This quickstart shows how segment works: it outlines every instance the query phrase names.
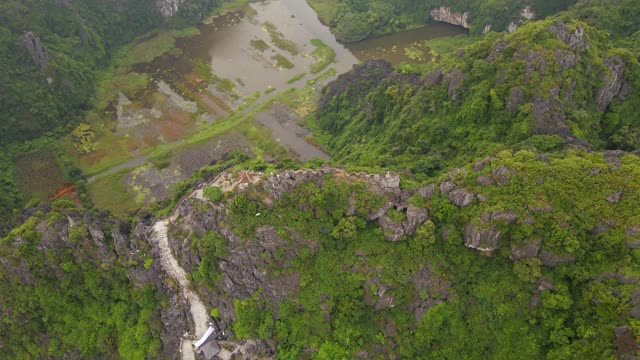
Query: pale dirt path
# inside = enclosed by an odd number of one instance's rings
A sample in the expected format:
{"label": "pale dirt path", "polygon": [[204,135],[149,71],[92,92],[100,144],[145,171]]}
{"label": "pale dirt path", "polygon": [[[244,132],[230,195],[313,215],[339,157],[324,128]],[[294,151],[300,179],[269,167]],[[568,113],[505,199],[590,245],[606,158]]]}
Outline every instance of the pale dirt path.
{"label": "pale dirt path", "polygon": [[[199,298],[197,294],[190,289],[190,283],[186,276],[186,272],[180,266],[177,260],[173,255],[169,246],[167,232],[167,226],[170,220],[166,219],[161,221],[156,222],[153,228],[154,232],[153,237],[159,249],[161,266],[165,272],[176,280],[180,286],[183,295],[190,305],[190,310],[195,326],[195,338],[201,338],[208,328],[209,316],[205,306]],[[195,358],[190,339],[183,339],[181,353],[181,358],[184,360],[196,359]]]}

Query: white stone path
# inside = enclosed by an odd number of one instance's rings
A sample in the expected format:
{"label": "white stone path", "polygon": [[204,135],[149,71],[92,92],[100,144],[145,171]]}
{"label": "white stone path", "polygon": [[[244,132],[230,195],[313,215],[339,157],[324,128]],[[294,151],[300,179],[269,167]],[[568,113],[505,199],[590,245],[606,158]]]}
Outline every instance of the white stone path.
{"label": "white stone path", "polygon": [[[208,328],[209,318],[206,308],[196,293],[190,289],[190,282],[186,277],[186,273],[180,265],[172,253],[168,243],[167,228],[169,221],[166,219],[161,221],[156,222],[153,228],[154,232],[153,237],[159,249],[161,266],[165,272],[177,281],[181,289],[183,295],[189,304],[190,308],[190,312],[195,325],[195,338],[201,338]],[[182,339],[181,360],[191,360],[195,358],[191,339]]]}

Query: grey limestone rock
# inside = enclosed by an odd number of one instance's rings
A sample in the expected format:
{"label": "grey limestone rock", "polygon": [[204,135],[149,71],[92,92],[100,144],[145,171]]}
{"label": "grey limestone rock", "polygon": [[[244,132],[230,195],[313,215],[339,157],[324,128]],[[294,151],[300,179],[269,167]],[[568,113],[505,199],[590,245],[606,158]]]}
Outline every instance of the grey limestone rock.
{"label": "grey limestone rock", "polygon": [[499,185],[507,185],[510,180],[516,173],[515,171],[509,168],[504,166],[500,166],[492,170],[492,176],[495,182]]}
{"label": "grey limestone rock", "polygon": [[541,245],[541,241],[538,239],[529,239],[531,240],[526,240],[520,245],[511,244],[511,253],[510,258],[515,261],[529,258],[533,258],[537,257],[540,250]]}
{"label": "grey limestone rock", "polygon": [[540,259],[543,265],[550,267],[554,267],[558,265],[563,264],[570,263],[575,261],[575,256],[568,254],[558,254],[554,252],[546,250],[541,250],[540,255]]}
{"label": "grey limestone rock", "polygon": [[383,231],[384,236],[386,240],[391,241],[400,241],[403,237],[405,233],[404,229],[402,225],[395,222],[388,217],[389,216],[384,215],[378,219],[378,222]]}
{"label": "grey limestone rock", "polygon": [[623,191],[617,191],[612,194],[606,197],[606,200],[611,203],[618,203],[620,200],[623,194]]}
{"label": "grey limestone rock", "polygon": [[465,189],[456,189],[449,193],[448,197],[450,201],[454,204],[459,207],[466,207],[472,203],[475,196],[476,195]]}
{"label": "grey limestone rock", "polygon": [[509,111],[514,112],[519,109],[520,105],[524,104],[524,97],[525,95],[523,90],[519,87],[514,87],[516,88],[513,88],[507,102],[507,107]]}
{"label": "grey limestone rock", "polygon": [[465,227],[464,238],[464,242],[466,247],[483,251],[493,251],[498,249],[501,236],[501,232],[494,227],[485,223],[477,225],[469,222]]}
{"label": "grey limestone rock", "polygon": [[464,80],[464,75],[460,69],[454,69],[447,73],[444,77],[443,83],[448,87],[448,94],[450,98],[454,101],[458,99],[458,91]]}
{"label": "grey limestone rock", "polygon": [[485,186],[489,186],[494,184],[494,181],[487,175],[481,175],[479,176],[478,176],[476,181],[478,185]]}
{"label": "grey limestone rock", "polygon": [[428,210],[425,208],[419,208],[412,205],[407,206],[407,217],[402,225],[404,229],[405,234],[410,235],[415,234],[417,228],[429,219]]}
{"label": "grey limestone rock", "polygon": [[603,85],[595,94],[595,101],[597,110],[601,112],[605,111],[615,96],[618,95],[623,86],[625,63],[617,57],[608,57],[603,61],[608,68],[608,71],[602,75]]}
{"label": "grey limestone rock", "polygon": [[581,51],[588,49],[590,45],[585,35],[583,26],[578,25],[572,30],[573,27],[561,20],[555,20],[553,25],[548,28],[548,30],[555,34],[559,39],[574,49],[574,50]]}
{"label": "grey limestone rock", "polygon": [[48,54],[42,45],[40,38],[36,36],[31,32],[27,32],[22,40],[24,45],[31,56],[36,66],[40,71],[44,70],[47,66],[49,62]]}
{"label": "grey limestone rock", "polygon": [[439,188],[441,193],[443,194],[447,194],[457,188],[457,186],[455,183],[448,181],[444,181],[440,184]]}
{"label": "grey limestone rock", "polygon": [[436,70],[428,74],[424,79],[424,84],[429,87],[433,87],[440,84],[442,82],[443,78],[443,74],[442,69],[436,69]]}
{"label": "grey limestone rock", "polygon": [[431,184],[428,185],[423,187],[419,189],[418,190],[418,194],[423,197],[429,199],[434,195],[435,189],[435,185]]}

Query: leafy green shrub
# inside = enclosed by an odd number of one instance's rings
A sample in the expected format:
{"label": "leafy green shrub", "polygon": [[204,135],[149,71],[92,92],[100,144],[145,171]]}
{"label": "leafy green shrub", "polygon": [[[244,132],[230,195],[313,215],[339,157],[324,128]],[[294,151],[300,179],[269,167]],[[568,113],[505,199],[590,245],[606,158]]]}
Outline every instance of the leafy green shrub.
{"label": "leafy green shrub", "polygon": [[223,194],[222,190],[218,187],[215,186],[211,186],[204,189],[204,196],[211,201],[215,203],[219,202],[223,199]]}
{"label": "leafy green shrub", "polygon": [[372,29],[367,17],[366,13],[356,13],[350,12],[341,17],[337,24],[335,31],[336,37],[340,40],[346,42],[355,42],[363,40],[370,36]]}
{"label": "leafy green shrub", "polygon": [[164,152],[160,154],[149,158],[149,160],[153,165],[157,169],[161,170],[166,168],[171,164],[171,160],[173,155],[172,152]]}

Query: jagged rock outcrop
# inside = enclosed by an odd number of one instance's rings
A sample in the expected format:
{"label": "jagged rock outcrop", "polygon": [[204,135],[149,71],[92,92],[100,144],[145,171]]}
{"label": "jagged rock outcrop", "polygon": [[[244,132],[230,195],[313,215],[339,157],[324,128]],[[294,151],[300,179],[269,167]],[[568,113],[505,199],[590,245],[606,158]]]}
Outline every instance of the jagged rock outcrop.
{"label": "jagged rock outcrop", "polygon": [[495,182],[499,185],[500,185],[504,186],[508,184],[511,179],[515,176],[516,172],[512,169],[502,166],[501,166],[492,170],[492,177]]}
{"label": "jagged rock outcrop", "polygon": [[632,360],[636,357],[631,356],[640,350],[640,344],[636,343],[636,340],[633,331],[630,327],[626,326],[619,326],[614,328],[614,332],[616,339],[616,347],[617,345],[616,353],[617,357],[621,359],[627,359]]}
{"label": "jagged rock outcrop", "polygon": [[494,181],[487,175],[481,175],[479,176],[478,176],[476,181],[478,185],[483,186],[489,186],[494,184]]}
{"label": "jagged rock outcrop", "polygon": [[430,15],[432,19],[436,21],[440,21],[470,29],[472,27],[468,21],[469,17],[469,12],[457,12],[448,7],[442,6],[441,7],[430,10]]}
{"label": "jagged rock outcrop", "polygon": [[602,80],[604,85],[597,91],[594,98],[597,110],[601,112],[605,111],[615,96],[617,96],[622,88],[624,77],[624,71],[625,65],[623,61],[615,57],[608,57],[603,61],[609,70],[603,74]]}
{"label": "jagged rock outcrop", "polygon": [[627,238],[625,241],[625,245],[630,249],[640,249],[640,227],[630,227],[625,230],[625,236],[626,234]]}
{"label": "jagged rock outcrop", "polygon": [[443,181],[440,185],[439,189],[442,194],[448,194],[457,188],[457,185],[454,183],[450,181]]}
{"label": "jagged rock outcrop", "polygon": [[346,73],[339,75],[337,79],[328,84],[323,91],[322,95],[318,101],[318,109],[323,110],[331,101],[335,97],[344,94],[351,96],[355,96],[358,94],[365,94],[373,87],[377,85],[384,79],[394,72],[394,68],[388,61],[380,59],[371,59],[366,61],[361,64],[354,65],[353,69]]}
{"label": "jagged rock outcrop", "polygon": [[379,218],[378,222],[383,231],[383,235],[386,240],[391,241],[398,241],[402,239],[405,234],[404,229],[402,225],[395,222],[385,215]]}
{"label": "jagged rock outcrop", "polygon": [[540,250],[540,259],[543,265],[550,267],[554,267],[563,264],[570,263],[575,261],[575,256],[570,254],[559,254],[555,252],[547,250]]}
{"label": "jagged rock outcrop", "polygon": [[434,196],[435,190],[435,185],[433,184],[429,184],[417,190],[418,194],[424,198],[429,199]]}
{"label": "jagged rock outcrop", "polygon": [[440,84],[442,82],[443,78],[443,74],[442,69],[437,69],[425,76],[424,80],[424,84],[429,87],[433,87]]}
{"label": "jagged rock outcrop", "polygon": [[[394,299],[388,292],[388,291],[393,289],[393,287],[382,283],[379,274],[375,274],[367,279],[365,283],[366,287],[365,288],[364,303],[372,307],[377,311],[387,310],[393,307]],[[370,289],[376,289],[373,291]]]}
{"label": "jagged rock outcrop", "polygon": [[410,305],[409,308],[414,314],[417,320],[421,319],[428,309],[436,305],[453,299],[453,295],[450,290],[452,283],[446,279],[436,275],[431,269],[423,268],[416,272],[412,277],[412,281],[416,292],[416,296]]}
{"label": "jagged rock outcrop", "polygon": [[31,32],[27,32],[24,36],[23,43],[32,58],[35,65],[41,71],[45,70],[49,62],[49,58],[47,53],[42,44],[40,38],[35,35]]}
{"label": "jagged rock outcrop", "polygon": [[450,192],[448,196],[449,200],[455,205],[459,207],[465,207],[471,204],[474,200],[475,194],[470,192],[466,189],[457,189]]}
{"label": "jagged rock outcrop", "polygon": [[156,0],[156,8],[158,9],[162,16],[167,17],[171,17],[178,13],[181,6],[186,0]]}
{"label": "jagged rock outcrop", "polygon": [[[169,235],[170,245],[184,269],[190,272],[196,271],[200,265],[202,249],[193,249],[190,238],[194,236],[200,236],[212,230],[225,239],[227,253],[216,266],[222,275],[219,287],[213,290],[200,287],[201,297],[212,308],[218,308],[221,328],[227,328],[235,318],[232,298],[244,299],[254,294],[259,288],[261,297],[274,305],[297,290],[300,285],[298,274],[284,272],[277,277],[265,270],[269,267],[287,268],[290,259],[297,257],[301,251],[310,251],[313,255],[320,247],[315,240],[302,238],[295,229],[289,229],[288,242],[282,241],[282,236],[271,227],[258,227],[252,239],[242,239],[227,224],[227,210],[224,204],[209,203],[203,208],[202,201],[208,201],[200,196],[201,189],[230,174],[224,173],[208,183],[203,183],[189,196],[180,201],[174,212],[175,220]],[[435,191],[435,185],[409,191],[400,189],[400,178],[397,174],[389,172],[383,174],[347,173],[341,169],[324,166],[317,170],[287,170],[272,174],[266,178],[256,177],[252,183],[264,194],[263,204],[267,198],[271,204],[304,183],[312,182],[321,188],[328,174],[341,181],[355,181],[365,183],[370,192],[384,196],[387,200],[382,207],[368,209],[368,221],[377,221],[388,241],[398,241],[411,234],[429,218],[427,209],[408,204],[410,196],[422,193],[425,198],[432,196]],[[385,214],[392,209],[406,212],[406,219],[400,225]],[[391,305],[390,299],[379,294],[371,298],[376,307],[383,309]],[[235,191],[244,191],[246,187],[236,186]],[[351,213],[363,210],[352,208]],[[349,207],[356,207],[351,199]],[[235,189],[230,187],[227,192]]]}
{"label": "jagged rock outcrop", "polygon": [[458,69],[454,69],[447,73],[444,77],[443,81],[444,85],[448,87],[448,93],[449,97],[453,100],[458,100],[458,91],[464,80],[464,73]]}
{"label": "jagged rock outcrop", "polygon": [[478,223],[466,223],[464,230],[464,242],[466,247],[486,252],[492,252],[498,249],[500,240],[502,235],[500,231],[494,226],[483,221]]}
{"label": "jagged rock outcrop", "polygon": [[429,219],[428,209],[424,208],[419,208],[413,205],[408,205],[406,212],[407,219],[402,224],[405,234],[410,235],[415,234],[417,228]]}
{"label": "jagged rock outcrop", "polygon": [[531,239],[529,240],[525,240],[521,245],[511,244],[511,251],[510,258],[515,261],[531,258],[537,257],[540,250],[541,244],[541,240],[537,239]]}
{"label": "jagged rock outcrop", "polygon": [[572,30],[573,27],[561,20],[556,20],[553,24],[548,30],[552,32],[562,41],[571,47],[575,50],[579,51],[583,51],[589,48],[590,45],[586,37],[584,29],[581,25],[575,26],[575,29]]}

